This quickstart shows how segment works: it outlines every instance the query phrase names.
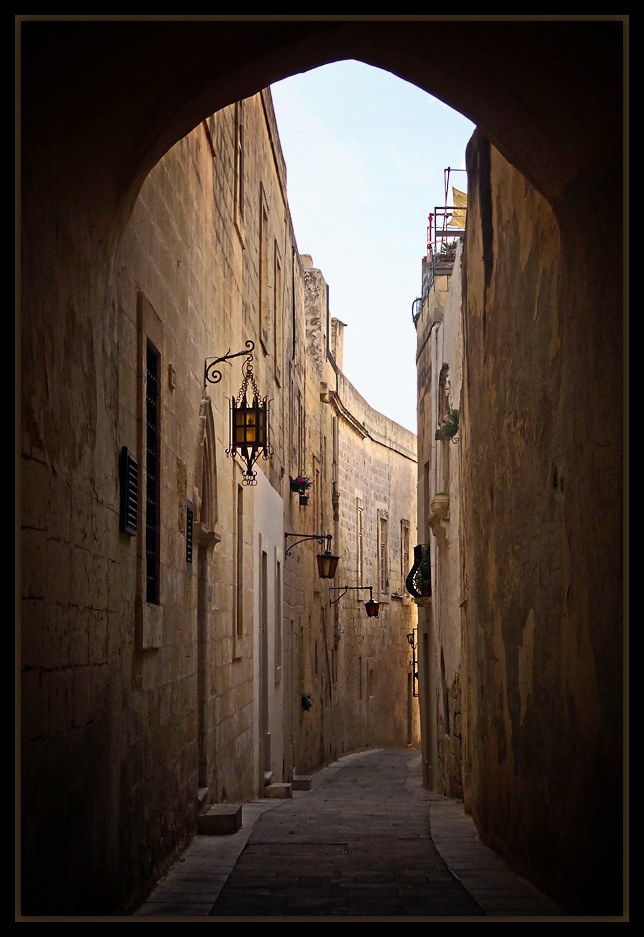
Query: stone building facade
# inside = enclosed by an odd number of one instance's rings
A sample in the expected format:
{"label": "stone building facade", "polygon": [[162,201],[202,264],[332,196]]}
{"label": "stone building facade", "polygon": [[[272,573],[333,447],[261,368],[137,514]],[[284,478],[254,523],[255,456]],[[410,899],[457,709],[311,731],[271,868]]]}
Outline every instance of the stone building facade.
{"label": "stone building facade", "polygon": [[[412,433],[372,409],[341,372],[343,323],[329,316],[327,287],[321,272],[305,257],[305,306],[310,348],[308,373],[311,384],[308,399],[315,402],[319,416],[312,422],[320,438],[311,444],[314,511],[318,528],[330,530],[340,561],[329,606],[322,610],[321,628],[330,638],[325,642],[319,688],[327,694],[327,705],[322,698],[318,717],[311,709],[307,723],[328,719],[328,725],[308,733],[312,746],[303,744],[308,766],[342,752],[366,746],[391,747],[419,743],[418,710],[412,684],[410,647],[406,637],[416,626],[416,612],[403,585],[409,566],[409,545],[415,542],[415,516],[409,515],[409,505],[415,504],[416,438]],[[378,618],[367,618],[364,606],[370,596],[380,604]],[[315,749],[324,736],[329,749],[324,753]],[[314,493],[319,480],[323,487],[320,496]]]}
{"label": "stone building facade", "polygon": [[[607,913],[620,906],[622,810],[621,796],[621,735],[622,632],[620,616],[621,542],[614,527],[598,528],[590,540],[583,536],[583,493],[599,472],[607,483],[620,472],[622,446],[578,432],[585,421],[600,424],[607,402],[590,396],[580,363],[601,382],[606,359],[591,352],[581,320],[575,339],[564,325],[569,307],[564,299],[572,261],[561,246],[561,229],[552,208],[477,130],[469,144],[467,229],[449,276],[436,276],[417,323],[419,512],[417,525],[431,549],[433,597],[419,609],[422,744],[425,780],[432,789],[463,798],[483,837],[571,912]],[[439,428],[457,410],[458,435],[448,438]],[[601,816],[582,825],[577,819],[593,815],[592,802]],[[607,628],[600,641],[599,619]]]}
{"label": "stone building facade", "polygon": [[[426,785],[448,796],[462,799],[465,725],[463,676],[461,554],[461,466],[458,422],[462,405],[463,361],[461,268],[462,242],[458,239],[455,257],[447,261],[439,255],[433,259],[429,254],[424,263],[425,275],[421,310],[417,322],[418,426],[418,521],[423,543],[429,551],[432,595],[428,600],[419,600],[419,677],[423,732],[423,772]],[[442,431],[452,418],[454,430]]]}
{"label": "stone building facade", "polygon": [[[401,591],[401,528],[411,543],[415,519],[415,436],[370,409],[342,374],[341,324],[330,317],[324,278],[297,249],[286,197],[286,174],[269,90],[219,111],[173,147],[146,178],[117,252],[109,318],[91,323],[76,322],[65,339],[85,348],[85,381],[96,385],[91,410],[80,403],[61,428],[58,446],[77,443],[75,464],[32,448],[24,452],[23,647],[23,888],[26,913],[114,913],[135,905],[195,831],[197,814],[213,802],[242,802],[357,748],[419,744],[418,714],[409,686],[410,652],[406,638],[416,613]],[[250,340],[255,384],[269,400],[270,459],[256,462],[256,485],[247,485],[239,460],[228,457],[230,400],[239,394]],[[379,618],[367,619],[363,606],[369,594],[351,591],[338,602],[334,585],[377,585],[377,562],[386,562]],[[334,582],[318,579],[315,555],[330,544],[299,538],[328,535],[340,561]],[[303,474],[314,480],[305,506],[289,481]],[[220,381],[205,380],[205,364],[230,352],[238,356],[219,364]],[[379,516],[391,525],[384,547],[377,538]],[[358,502],[364,519],[359,541],[355,529]],[[130,512],[124,523],[120,500],[130,497]]]}

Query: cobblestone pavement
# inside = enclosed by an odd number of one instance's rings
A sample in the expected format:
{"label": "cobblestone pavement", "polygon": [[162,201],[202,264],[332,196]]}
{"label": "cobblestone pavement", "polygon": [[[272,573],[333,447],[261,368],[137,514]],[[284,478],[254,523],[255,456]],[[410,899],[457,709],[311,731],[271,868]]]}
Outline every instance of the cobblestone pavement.
{"label": "cobblestone pavement", "polygon": [[419,752],[382,750],[349,755],[314,775],[312,791],[295,792],[292,799],[259,801],[243,806],[243,829],[230,836],[198,836],[180,863],[157,887],[138,915],[242,917],[436,917],[464,917],[490,920],[490,915],[526,917],[561,916],[560,909],[511,871],[501,858],[481,844],[472,822],[458,803],[425,790],[421,784]]}

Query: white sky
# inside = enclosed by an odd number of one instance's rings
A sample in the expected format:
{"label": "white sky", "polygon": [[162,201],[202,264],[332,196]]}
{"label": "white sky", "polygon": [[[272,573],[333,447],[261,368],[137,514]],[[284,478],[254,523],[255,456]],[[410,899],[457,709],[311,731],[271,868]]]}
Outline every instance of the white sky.
{"label": "white sky", "polygon": [[[272,94],[287,171],[288,198],[299,252],[311,255],[329,285],[331,314],[346,323],[343,372],[370,405],[416,433],[416,336],[410,307],[421,291],[421,261],[426,251],[427,214],[444,201],[444,168],[463,168],[467,143],[475,125],[442,102],[390,73],[353,61],[343,61],[294,76],[272,86]],[[449,182],[466,191],[466,174],[458,171]]]}

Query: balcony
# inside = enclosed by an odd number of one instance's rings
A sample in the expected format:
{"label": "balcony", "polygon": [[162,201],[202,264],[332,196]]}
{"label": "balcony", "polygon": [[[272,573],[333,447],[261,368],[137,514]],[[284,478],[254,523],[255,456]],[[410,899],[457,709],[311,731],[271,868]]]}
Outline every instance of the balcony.
{"label": "balcony", "polygon": [[431,585],[431,572],[430,549],[429,544],[420,544],[414,547],[414,563],[409,573],[406,578],[406,587],[411,596],[416,600],[417,604],[421,604],[418,600],[431,599],[432,592]]}

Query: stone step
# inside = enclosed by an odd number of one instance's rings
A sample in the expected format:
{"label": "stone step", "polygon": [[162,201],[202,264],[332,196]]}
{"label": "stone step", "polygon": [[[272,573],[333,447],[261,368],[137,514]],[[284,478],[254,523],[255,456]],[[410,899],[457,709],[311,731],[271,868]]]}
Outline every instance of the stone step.
{"label": "stone step", "polygon": [[197,818],[197,833],[203,835],[223,835],[235,833],[242,827],[242,804],[217,804],[211,806]]}
{"label": "stone step", "polygon": [[312,789],[312,776],[305,776],[293,775],[293,790],[308,791]]}
{"label": "stone step", "polygon": [[277,782],[279,783],[270,784],[264,788],[264,796],[271,798],[292,798],[292,783],[283,782]]}

